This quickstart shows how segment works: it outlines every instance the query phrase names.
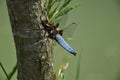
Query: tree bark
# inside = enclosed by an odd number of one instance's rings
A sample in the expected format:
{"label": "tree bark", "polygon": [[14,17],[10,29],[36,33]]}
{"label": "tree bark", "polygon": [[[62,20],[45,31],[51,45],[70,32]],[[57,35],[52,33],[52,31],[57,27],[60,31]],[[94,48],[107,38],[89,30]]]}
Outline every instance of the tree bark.
{"label": "tree bark", "polygon": [[13,34],[14,34],[14,38],[16,49],[17,58],[18,68],[18,80],[54,80],[54,76],[53,61],[53,54],[52,50],[51,39],[50,41],[47,37],[46,38],[47,34],[43,28],[43,27],[41,24],[41,18],[43,19],[47,19],[47,16],[45,6],[45,0],[6,0],[7,3],[9,16]]}

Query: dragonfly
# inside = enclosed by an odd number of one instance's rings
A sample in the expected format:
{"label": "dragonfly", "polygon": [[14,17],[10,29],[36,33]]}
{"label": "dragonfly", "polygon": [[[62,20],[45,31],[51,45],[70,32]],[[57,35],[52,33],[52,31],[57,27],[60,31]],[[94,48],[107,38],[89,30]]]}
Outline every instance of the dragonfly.
{"label": "dragonfly", "polygon": [[[51,23],[46,19],[42,20],[44,19],[41,19],[41,23],[44,28],[45,29],[42,29],[43,30],[45,30],[48,34],[48,36],[47,37],[51,39],[56,41],[60,46],[61,44],[61,48],[62,47],[67,51],[75,56],[77,54],[74,50],[66,41],[66,40],[71,39],[72,34],[73,36],[73,31],[75,30],[77,25],[74,23],[73,23],[62,29],[59,29],[59,25],[62,26],[64,26],[58,23],[55,25]],[[24,31],[19,30],[13,34],[15,35],[13,36],[24,38],[30,39],[31,38],[37,38],[41,39],[39,35],[37,34],[41,34],[41,30],[41,29],[28,29],[24,29]],[[39,45],[40,41],[36,42],[35,44],[31,45],[25,45],[24,49],[26,50],[30,50],[33,51],[37,49],[37,50],[41,48],[37,48]],[[65,24],[65,21],[61,20],[59,20],[64,22],[61,22]]]}
{"label": "dragonfly", "polygon": [[[51,23],[48,22],[48,20],[42,20],[41,23],[45,29],[48,33],[48,38],[50,38],[54,40],[60,45],[62,46],[60,47],[62,47],[67,51],[75,56],[77,54],[74,50],[65,40],[62,36],[63,34],[63,29],[60,30],[59,27],[59,23],[58,23],[55,25]],[[75,26],[72,26],[76,24],[74,23],[71,24],[73,25],[67,26],[70,27],[70,26],[73,27]],[[72,33],[71,34],[72,36]]]}

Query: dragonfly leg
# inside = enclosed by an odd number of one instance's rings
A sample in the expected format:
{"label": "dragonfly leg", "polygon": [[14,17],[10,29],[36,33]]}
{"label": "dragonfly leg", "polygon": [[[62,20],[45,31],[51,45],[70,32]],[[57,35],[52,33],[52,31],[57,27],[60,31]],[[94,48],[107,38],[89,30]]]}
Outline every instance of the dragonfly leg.
{"label": "dragonfly leg", "polygon": [[59,24],[58,22],[55,26],[57,29],[59,25]]}
{"label": "dragonfly leg", "polygon": [[59,30],[59,33],[62,37],[63,31],[63,30]]}

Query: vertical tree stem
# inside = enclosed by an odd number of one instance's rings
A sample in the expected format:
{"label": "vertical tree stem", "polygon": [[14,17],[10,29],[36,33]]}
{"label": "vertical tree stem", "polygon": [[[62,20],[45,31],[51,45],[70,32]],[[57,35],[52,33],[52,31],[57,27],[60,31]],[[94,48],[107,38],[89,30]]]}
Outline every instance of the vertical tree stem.
{"label": "vertical tree stem", "polygon": [[43,27],[41,24],[41,18],[39,17],[43,17],[45,20],[47,16],[46,14],[45,3],[44,1],[46,0],[5,0],[7,1],[8,11],[10,17],[10,21],[14,38],[16,49],[17,60],[18,66],[18,80],[54,80],[53,60],[53,58],[51,40],[47,39],[45,31],[42,29]]}

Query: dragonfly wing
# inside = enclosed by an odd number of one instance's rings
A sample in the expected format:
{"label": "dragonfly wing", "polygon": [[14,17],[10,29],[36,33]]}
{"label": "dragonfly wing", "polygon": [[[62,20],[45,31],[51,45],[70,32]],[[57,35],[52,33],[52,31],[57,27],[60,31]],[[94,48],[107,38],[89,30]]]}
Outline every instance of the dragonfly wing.
{"label": "dragonfly wing", "polygon": [[75,23],[73,23],[67,26],[68,27],[63,28],[63,35],[62,35],[64,39],[69,40],[71,40],[75,30],[76,30],[77,26],[77,24]]}
{"label": "dragonfly wing", "polygon": [[60,23],[59,24],[60,29],[64,27],[65,26],[68,19],[68,14],[66,14],[62,16],[56,21],[56,23]]}

